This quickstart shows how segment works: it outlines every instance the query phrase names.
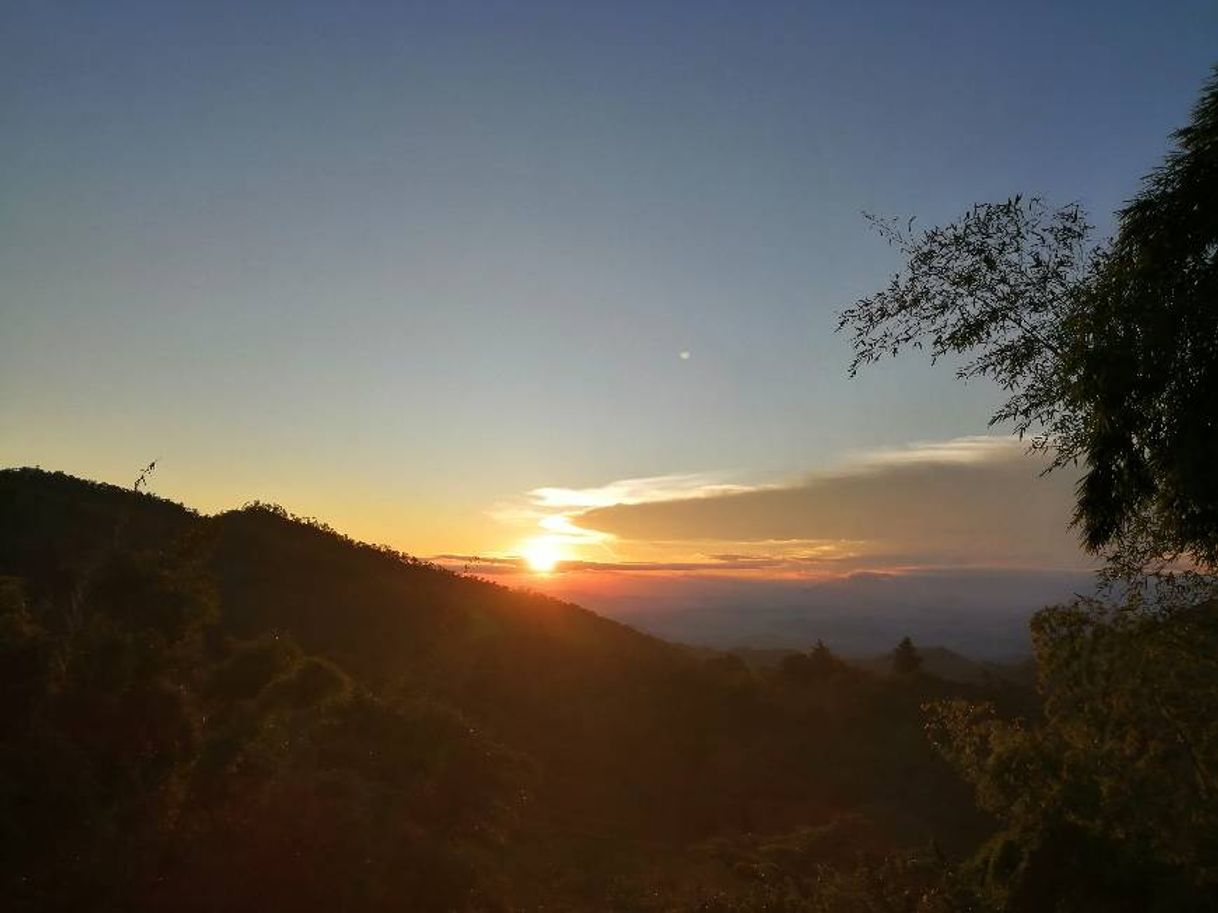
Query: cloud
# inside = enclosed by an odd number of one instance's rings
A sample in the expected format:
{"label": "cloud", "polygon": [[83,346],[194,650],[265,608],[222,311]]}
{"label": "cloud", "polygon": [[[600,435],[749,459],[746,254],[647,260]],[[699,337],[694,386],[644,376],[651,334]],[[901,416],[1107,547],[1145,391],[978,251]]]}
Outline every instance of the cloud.
{"label": "cloud", "polygon": [[[669,573],[677,572],[698,573],[798,570],[808,570],[820,567],[826,559],[822,556],[738,555],[729,554],[708,556],[702,560],[670,561],[601,561],[578,559],[559,560],[555,569],[558,573],[579,571],[618,572],[634,574]],[[527,561],[519,556],[497,557],[454,554],[440,554],[431,559],[448,567],[467,569],[472,573],[494,575],[530,572]]]}
{"label": "cloud", "polygon": [[1016,455],[1027,456],[1025,447],[1018,441],[1008,436],[979,435],[962,437],[943,441],[923,441],[910,443],[900,447],[877,448],[857,454],[847,461],[848,468],[852,470],[864,469],[869,467],[883,469],[901,465],[916,464],[977,464],[996,459],[1001,460]]}
{"label": "cloud", "polygon": [[704,492],[693,497],[646,500],[586,508],[572,518],[577,527],[625,542],[705,543],[709,554],[759,557],[765,543],[793,543],[804,549],[816,548],[818,562],[847,559],[877,565],[1034,567],[1080,569],[1093,566],[1069,528],[1075,478],[1062,470],[1042,477],[1045,462],[1009,438],[972,437],[865,454],[838,469],[791,485]]}
{"label": "cloud", "polygon": [[[676,500],[687,501],[752,491],[756,487],[730,483],[722,473],[687,473],[625,479],[594,487],[576,488],[549,486],[532,489],[521,499],[497,505],[489,515],[499,523],[532,533],[530,542],[543,541],[568,554],[577,554],[585,547],[597,547],[616,561],[617,556],[610,547],[615,535],[576,523],[578,518],[590,511],[614,506],[650,504]],[[574,562],[563,562],[569,570]],[[518,554],[497,557],[518,558]]]}
{"label": "cloud", "polygon": [[563,511],[596,509],[613,506],[658,503],[676,500],[692,500],[751,491],[754,487],[728,483],[721,473],[693,473],[689,474],[673,474],[614,481],[602,486],[583,488],[540,487],[529,492],[531,502],[538,508]]}

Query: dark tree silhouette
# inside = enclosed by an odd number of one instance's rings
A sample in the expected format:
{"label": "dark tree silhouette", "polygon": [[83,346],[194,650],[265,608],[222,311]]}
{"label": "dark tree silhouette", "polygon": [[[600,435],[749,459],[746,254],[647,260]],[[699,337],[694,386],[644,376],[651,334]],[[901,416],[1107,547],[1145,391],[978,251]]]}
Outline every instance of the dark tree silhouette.
{"label": "dark tree silhouette", "polygon": [[1136,556],[1143,563],[1184,554],[1210,566],[1218,562],[1218,390],[1218,180],[1218,72],[1205,87],[1190,124],[1175,134],[1176,148],[1119,216],[1119,232],[1111,242],[1100,246],[1077,203],[1054,209],[1036,198],[977,205],[958,222],[914,235],[911,224],[874,220],[881,234],[905,255],[905,267],[886,288],[841,313],[838,330],[850,330],[855,356],[850,371],[910,348],[927,350],[933,360],[953,358],[960,378],[988,377],[1010,393],[990,424],[1008,423],[1035,448],[1051,453],[1054,467],[1082,463],[1086,471],[1078,492],[1075,520],[1089,549]]}
{"label": "dark tree silhouette", "polygon": [[810,666],[816,676],[825,677],[839,670],[842,666],[842,662],[827,646],[822,640],[818,639],[815,645],[808,655]]}
{"label": "dark tree silhouette", "polygon": [[921,670],[923,660],[913,643],[910,637],[906,636],[899,643],[892,653],[892,669],[895,674],[903,676],[913,675]]}
{"label": "dark tree silhouette", "polygon": [[1088,419],[1075,440],[1088,469],[1079,490],[1078,519],[1092,548],[1150,531],[1168,553],[1189,552],[1210,565],[1218,563],[1218,351],[1218,71],[1216,67],[1187,126],[1174,134],[1175,148],[1160,167],[1145,179],[1142,191],[1120,213],[1119,231],[1111,249],[1100,261],[1096,279],[1086,298],[1086,306],[1071,325],[1073,393]]}

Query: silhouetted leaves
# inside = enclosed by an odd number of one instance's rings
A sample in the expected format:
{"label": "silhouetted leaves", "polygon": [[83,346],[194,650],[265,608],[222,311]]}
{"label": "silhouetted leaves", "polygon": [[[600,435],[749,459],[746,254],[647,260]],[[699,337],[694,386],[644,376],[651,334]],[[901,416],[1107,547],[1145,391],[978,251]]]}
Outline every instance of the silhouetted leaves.
{"label": "silhouetted leaves", "polygon": [[855,353],[850,372],[908,348],[928,350],[933,362],[949,356],[960,378],[990,377],[1008,394],[990,424],[1007,423],[1035,449],[1048,451],[1055,467],[1083,464],[1075,518],[1089,549],[1115,551],[1144,565],[1183,554],[1212,565],[1218,562],[1218,333],[1218,111],[1218,75],[1205,88],[1190,124],[1175,134],[1176,147],[1119,216],[1118,232],[1110,244],[1097,244],[1077,203],[1054,209],[1038,199],[1013,198],[1001,203],[979,204],[954,223],[914,235],[892,222],[876,221],[879,231],[904,254],[905,266],[886,289],[861,300],[840,315],[838,330],[849,329]]}

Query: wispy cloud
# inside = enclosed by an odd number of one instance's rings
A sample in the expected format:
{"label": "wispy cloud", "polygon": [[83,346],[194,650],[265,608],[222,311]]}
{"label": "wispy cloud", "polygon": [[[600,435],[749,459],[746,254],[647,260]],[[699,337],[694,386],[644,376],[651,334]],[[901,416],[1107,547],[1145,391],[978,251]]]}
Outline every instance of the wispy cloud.
{"label": "wispy cloud", "polygon": [[878,448],[854,454],[844,462],[844,470],[850,472],[865,468],[883,469],[904,465],[923,465],[980,464],[990,461],[1025,456],[1026,447],[1021,441],[1009,436],[978,435],[957,438],[944,441],[924,441],[912,442],[900,447]]}
{"label": "wispy cloud", "polygon": [[[830,563],[848,561],[850,556],[837,553],[830,546],[809,545],[809,550],[803,554],[782,555],[718,554],[697,556],[689,560],[604,561],[572,559],[561,562],[561,570],[566,572],[581,571],[626,573],[631,574],[680,573],[712,574],[726,572],[804,572],[820,570]],[[526,560],[518,556],[489,557],[466,554],[441,554],[433,559],[449,567],[459,567],[473,573],[492,575],[521,573],[529,569]]]}
{"label": "wispy cloud", "polygon": [[663,475],[614,481],[605,485],[585,488],[541,487],[529,492],[530,500],[539,508],[567,511],[580,511],[611,506],[643,504],[714,497],[755,490],[759,487],[729,483],[724,473],[690,473]]}
{"label": "wispy cloud", "polygon": [[[1064,471],[1043,476],[1045,462],[1010,437],[973,436],[944,441],[921,442],[851,455],[840,464],[785,484],[745,484],[722,472],[686,473],[625,479],[585,488],[546,486],[527,491],[517,502],[499,505],[491,516],[522,529],[522,534],[562,544],[567,557],[556,570],[624,573],[751,574],[826,576],[867,569],[905,572],[917,568],[973,567],[1090,568],[1068,526],[1075,479]],[[486,573],[514,573],[528,568],[520,555],[510,552],[477,562],[466,556],[441,556],[448,563],[459,561]]]}
{"label": "wispy cloud", "polygon": [[817,543],[823,556],[848,554],[878,561],[900,556],[910,563],[927,566],[982,565],[1045,567],[1089,567],[1069,526],[1075,479],[1066,471],[1043,476],[1044,461],[1008,438],[972,437],[943,442],[923,443],[860,455],[833,469],[791,484],[724,493],[707,497],[592,508],[579,513],[576,525],[615,537],[619,542],[675,542],[728,544],[708,551],[757,554],[763,542]]}
{"label": "wispy cloud", "polygon": [[[618,564],[611,544],[618,538],[612,533],[579,523],[579,519],[590,511],[607,508],[696,500],[760,490],[761,486],[752,486],[730,482],[725,473],[684,473],[616,480],[603,485],[583,488],[548,486],[532,489],[519,500],[498,505],[489,513],[494,520],[532,531],[533,535],[572,549],[596,547],[615,559],[608,564]],[[599,566],[599,562],[568,560],[561,563],[564,570]],[[518,555],[500,556],[519,567],[524,567]],[[512,565],[496,565],[497,570]]]}

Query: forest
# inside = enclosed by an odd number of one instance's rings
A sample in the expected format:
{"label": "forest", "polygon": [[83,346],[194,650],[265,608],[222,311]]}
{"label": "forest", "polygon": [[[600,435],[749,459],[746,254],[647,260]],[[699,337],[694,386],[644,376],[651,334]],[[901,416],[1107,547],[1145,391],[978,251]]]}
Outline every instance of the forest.
{"label": "forest", "polygon": [[645,636],[566,603],[505,588],[347,539],[325,526],[259,503],[209,518],[150,495],[34,470],[0,475],[4,512],[4,675],[11,708],[3,743],[7,895],[28,909],[480,909],[601,908],[607,896],[621,909],[663,909],[794,890],[837,899],[895,876],[899,893],[941,879],[948,856],[972,849],[993,824],[923,733],[922,704],[940,700],[989,701],[1014,715],[1035,712],[1033,695],[1020,685],[958,685],[920,672],[915,648],[895,652],[891,673],[867,672],[847,664],[820,645],[759,673],[731,654],[708,656]]}
{"label": "forest", "polygon": [[994,417],[1059,467],[1080,469],[1075,522],[1086,547],[1103,562],[1097,593],[1039,609],[1031,623],[1035,675],[939,676],[907,637],[880,663],[854,663],[820,641],[768,661],[661,641],[577,606],[352,539],[324,523],[260,501],[211,515],[151,494],[146,475],[127,488],[35,468],[0,470],[0,895],[7,911],[351,911],[620,911],[624,913],[1178,913],[1218,909],[1218,169],[1218,76],[1212,78],[1168,157],[1121,213],[1115,238],[1098,243],[1080,207],[1021,197],[974,207],[955,223],[915,232],[912,221],[876,221],[905,264],[889,286],[842,312],[839,326],[854,347],[854,372],[911,349],[952,365],[962,379],[992,379],[1008,396]]}

